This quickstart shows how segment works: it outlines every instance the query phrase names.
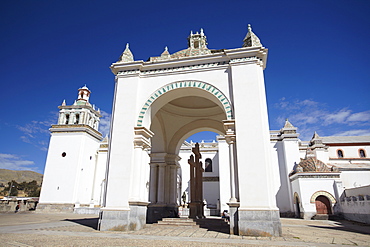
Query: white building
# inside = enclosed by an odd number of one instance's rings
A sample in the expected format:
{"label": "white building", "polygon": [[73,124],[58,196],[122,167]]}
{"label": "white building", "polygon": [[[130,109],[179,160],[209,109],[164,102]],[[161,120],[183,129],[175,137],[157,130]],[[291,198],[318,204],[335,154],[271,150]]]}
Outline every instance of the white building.
{"label": "white building", "polygon": [[[176,216],[185,191],[187,203],[189,199],[189,157],[194,143],[183,142],[194,133],[207,130],[219,133],[218,139],[211,143],[199,143],[205,170],[203,174],[203,195],[211,215],[228,209],[232,218],[230,226],[231,233],[243,235],[277,236],[281,234],[280,215],[297,215],[307,218],[330,211],[345,189],[370,184],[370,161],[367,155],[370,151],[370,137],[343,138],[314,136],[309,144],[298,139],[297,129],[288,120],[280,131],[269,131],[263,72],[266,66],[267,52],[249,26],[242,48],[233,49],[209,50],[204,32],[191,33],[188,38],[188,48],[170,55],[167,47],[160,57],[151,57],[147,62],[134,60],[128,45],[118,61],[110,66],[116,81],[110,137],[103,140],[97,129],[100,115],[89,102],[90,91],[85,87],[79,89],[78,100],[72,105],[61,104],[58,124],[52,126],[50,144],[38,211],[74,211],[78,213],[100,213],[100,230],[136,230],[163,218]],[[316,164],[308,166],[310,159]],[[326,211],[320,211],[324,204]]]}

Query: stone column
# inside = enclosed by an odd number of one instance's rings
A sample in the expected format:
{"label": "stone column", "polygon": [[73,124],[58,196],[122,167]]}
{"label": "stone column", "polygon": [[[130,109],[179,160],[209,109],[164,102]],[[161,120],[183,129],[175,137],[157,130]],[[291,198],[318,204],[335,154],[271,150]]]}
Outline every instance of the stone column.
{"label": "stone column", "polygon": [[150,147],[150,139],[153,135],[152,132],[143,127],[135,127],[134,146],[134,167],[137,169],[132,169],[131,177],[130,194],[129,201],[146,201],[148,200],[140,197],[140,192],[141,186],[145,186],[145,181],[142,181],[141,176],[141,172],[143,171],[142,156],[143,150]]}
{"label": "stone column", "polygon": [[226,133],[225,138],[229,146],[229,156],[230,176],[230,187],[231,197],[229,201],[233,203],[237,202],[236,195],[236,191],[235,166],[236,162],[235,161],[235,143],[236,139],[235,132],[235,124],[234,120],[228,120],[224,121],[224,127],[226,131]]}
{"label": "stone column", "polygon": [[228,203],[227,203],[229,207],[230,225],[230,234],[233,235],[237,235],[239,234],[238,223],[239,219],[238,221],[239,216],[238,213],[238,209],[240,205],[240,203],[238,202],[230,202]]}
{"label": "stone column", "polygon": [[164,198],[165,184],[165,170],[166,164],[164,163],[160,163],[162,164],[158,164],[159,169],[158,170],[158,179],[157,196],[157,203],[162,203],[162,205],[165,201],[164,202],[165,196]]}
{"label": "stone column", "polygon": [[155,163],[150,163],[150,172],[149,189],[149,200],[151,204],[157,203],[157,183],[158,169],[158,165]]}
{"label": "stone column", "polygon": [[73,112],[71,112],[69,117],[69,121],[68,124],[74,124],[75,118],[75,113]]}
{"label": "stone column", "polygon": [[238,209],[240,205],[237,199],[236,194],[237,185],[236,182],[236,173],[235,175],[236,170],[235,147],[236,136],[235,135],[235,120],[227,120],[223,122],[226,133],[225,138],[229,146],[229,155],[230,177],[230,190],[231,196],[228,204],[229,208],[230,224],[230,234],[235,235],[239,235],[238,224],[239,220]]}

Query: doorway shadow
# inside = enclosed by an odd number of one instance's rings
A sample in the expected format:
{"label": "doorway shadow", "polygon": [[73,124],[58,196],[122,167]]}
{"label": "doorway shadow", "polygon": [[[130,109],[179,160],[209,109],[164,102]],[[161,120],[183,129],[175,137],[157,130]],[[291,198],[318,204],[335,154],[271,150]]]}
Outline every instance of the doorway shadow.
{"label": "doorway shadow", "polygon": [[229,224],[222,219],[220,218],[206,218],[202,219],[196,219],[196,222],[200,227],[201,228],[207,229],[209,231],[213,231],[221,233],[230,234],[230,228]]}
{"label": "doorway shadow", "polygon": [[84,226],[94,229],[94,230],[98,230],[98,225],[99,217],[95,218],[91,218],[75,219],[66,219],[63,221],[67,221],[71,222]]}

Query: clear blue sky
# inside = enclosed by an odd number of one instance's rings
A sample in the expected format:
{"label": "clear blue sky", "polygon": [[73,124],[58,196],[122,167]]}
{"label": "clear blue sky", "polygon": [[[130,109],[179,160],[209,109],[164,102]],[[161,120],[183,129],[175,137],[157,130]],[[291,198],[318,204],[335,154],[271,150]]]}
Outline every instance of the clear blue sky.
{"label": "clear blue sky", "polygon": [[[239,0],[219,1],[215,0],[189,1],[97,1],[93,0],[63,1],[14,0],[1,2],[0,7],[0,81],[1,85],[0,96],[1,115],[0,122],[1,143],[0,148],[0,168],[19,170],[28,169],[43,173],[49,139],[48,128],[57,121],[58,107],[64,99],[71,105],[77,96],[77,89],[86,84],[92,92],[90,101],[103,111],[102,131],[106,132],[111,111],[114,86],[114,76],[108,67],[118,59],[128,41],[135,60],[146,60],[151,56],[159,56],[166,45],[172,53],[187,47],[187,37],[191,30],[198,31],[203,28],[208,39],[210,49],[239,48],[247,31],[247,24],[251,23],[254,31],[269,50],[265,79],[271,129],[281,129],[286,117],[296,126],[303,140],[309,140],[315,130],[322,136],[335,135],[370,135],[370,61],[370,1],[359,0],[255,1]],[[197,138],[212,138],[204,135]]]}

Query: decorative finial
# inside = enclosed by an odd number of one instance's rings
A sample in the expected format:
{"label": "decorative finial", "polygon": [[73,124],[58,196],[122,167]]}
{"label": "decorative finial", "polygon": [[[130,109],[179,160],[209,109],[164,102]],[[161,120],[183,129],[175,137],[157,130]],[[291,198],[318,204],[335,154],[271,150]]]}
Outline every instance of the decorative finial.
{"label": "decorative finial", "polygon": [[200,33],[203,37],[204,33],[202,27],[200,30]]}
{"label": "decorative finial", "polygon": [[66,100],[64,99],[62,103],[62,106],[66,106]]}
{"label": "decorative finial", "polygon": [[262,48],[262,45],[259,39],[252,31],[251,25],[249,23],[248,26],[248,32],[243,41],[244,42],[243,47],[257,47],[261,46]]}
{"label": "decorative finial", "polygon": [[166,51],[168,51],[168,47],[166,45],[165,50]]}
{"label": "decorative finial", "polygon": [[126,47],[124,51],[121,55],[119,59],[119,62],[130,62],[134,61],[133,55],[129,48],[129,42],[128,44],[127,42]]}

